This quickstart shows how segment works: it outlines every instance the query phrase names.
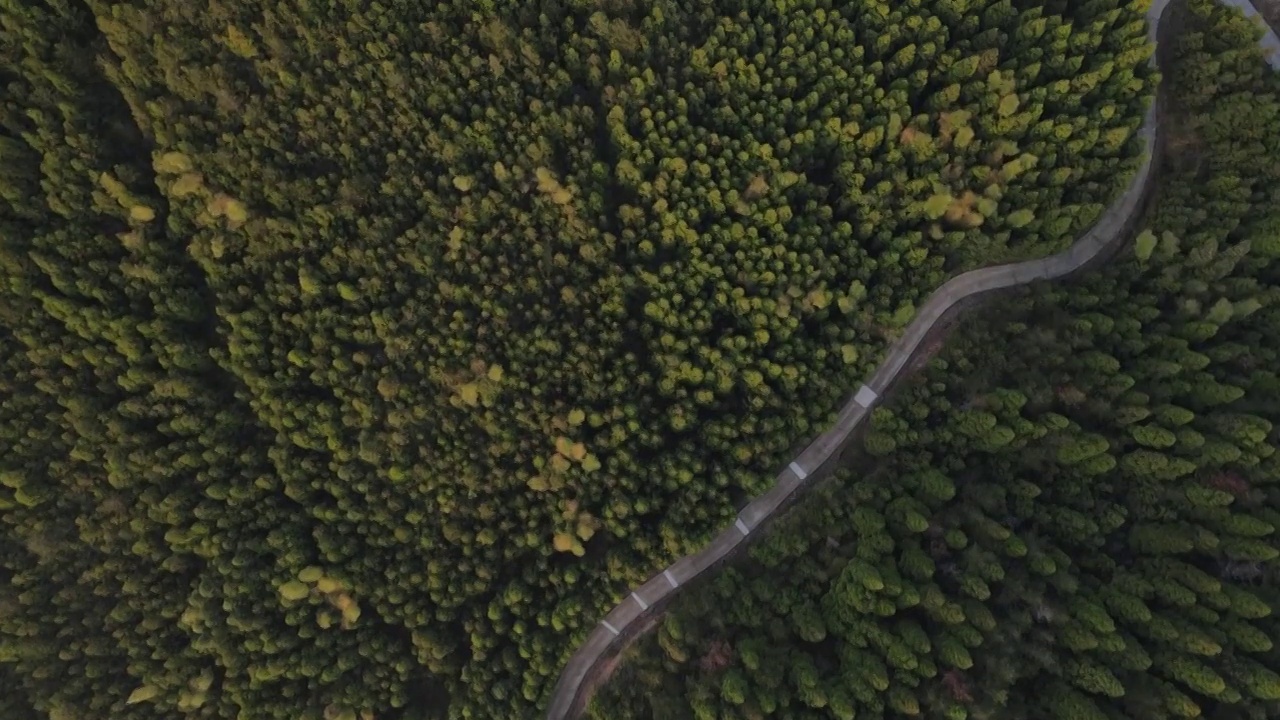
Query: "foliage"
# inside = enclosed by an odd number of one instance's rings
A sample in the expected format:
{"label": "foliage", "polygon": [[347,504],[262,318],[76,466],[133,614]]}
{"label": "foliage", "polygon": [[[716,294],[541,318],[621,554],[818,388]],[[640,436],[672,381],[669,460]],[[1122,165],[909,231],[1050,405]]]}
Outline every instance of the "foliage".
{"label": "foliage", "polygon": [[[1138,4],[1099,0],[1074,7],[982,0],[844,4],[826,0],[329,2],[14,0],[0,3],[6,90],[0,110],[0,362],[0,523],[0,715],[66,718],[529,718],[544,701],[571,649],[623,590],[725,524],[738,500],[764,489],[795,442],[813,436],[935,286],[960,268],[1060,249],[1125,185],[1138,160],[1134,134],[1153,87]],[[814,605],[798,631],[815,638],[827,631]],[[920,528],[928,509],[905,507],[895,523]],[[735,678],[714,691],[732,703],[744,688]]]}
{"label": "foliage", "polygon": [[[1177,54],[1173,127],[1192,128],[1193,138],[1171,147],[1171,166],[1138,249],[1073,286],[1044,286],[961,330],[922,377],[875,414],[872,438],[886,435],[896,448],[842,474],[763,537],[746,558],[680,598],[657,634],[595,699],[594,718],[925,717],[936,718],[1270,718],[1280,715],[1279,584],[1280,467],[1275,427],[1280,421],[1280,269],[1271,255],[1250,250],[1272,229],[1267,218],[1280,201],[1280,167],[1268,160],[1280,154],[1280,81],[1265,68],[1251,34],[1238,32],[1238,18],[1209,0],[1192,0]],[[707,691],[735,672],[735,704],[724,704]],[[712,645],[727,659],[713,669],[695,665]],[[1000,432],[1001,442],[974,442]]]}

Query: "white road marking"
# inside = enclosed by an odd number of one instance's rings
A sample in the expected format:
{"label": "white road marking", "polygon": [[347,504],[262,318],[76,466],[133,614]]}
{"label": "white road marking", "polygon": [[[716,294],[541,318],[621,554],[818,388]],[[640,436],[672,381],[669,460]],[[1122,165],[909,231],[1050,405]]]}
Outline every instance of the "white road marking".
{"label": "white road marking", "polygon": [[808,474],[798,463],[793,461],[789,466],[792,471],[801,481],[807,478]]}
{"label": "white road marking", "polygon": [[742,519],[738,518],[734,524],[744,537],[749,534],[749,529]]}
{"label": "white road marking", "polygon": [[633,592],[632,597],[640,607],[642,611],[647,610],[649,606],[638,594]]}
{"label": "white road marking", "polygon": [[663,571],[664,576],[673,589],[678,587],[678,583],[674,577],[669,569]]}
{"label": "white road marking", "polygon": [[866,385],[862,385],[857,392],[854,401],[864,407],[869,407],[876,402],[879,396],[876,392]]}
{"label": "white road marking", "polygon": [[616,628],[605,619],[602,623],[604,627],[616,636],[620,634],[619,630]]}

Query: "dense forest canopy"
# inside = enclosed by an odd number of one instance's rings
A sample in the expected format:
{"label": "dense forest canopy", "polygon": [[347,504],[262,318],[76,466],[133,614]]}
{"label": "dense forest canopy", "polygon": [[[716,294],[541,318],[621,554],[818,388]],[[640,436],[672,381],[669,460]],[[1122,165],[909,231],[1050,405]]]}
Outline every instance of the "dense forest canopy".
{"label": "dense forest canopy", "polygon": [[1073,284],[1045,285],[958,332],[922,377],[877,411],[860,459],[751,549],[750,556],[684,596],[595,701],[590,716],[602,720],[709,720],[898,718],[1096,720],[1197,718],[1263,720],[1280,716],[1280,536],[1280,375],[1280,78],[1265,66],[1255,43],[1259,29],[1211,0],[1191,0],[1177,18],[1165,171],[1149,224],[1123,258]]}
{"label": "dense forest canopy", "polygon": [[0,711],[8,718],[526,718],[536,714],[574,642],[629,584],[704,540],[732,514],[735,502],[764,488],[789,447],[808,438],[864,375],[930,290],[959,269],[1063,249],[1126,184],[1142,149],[1134,134],[1154,89],[1140,1],[920,0],[906,3],[736,0],[360,1],[6,0],[0,3],[0,265],[0,434]]}

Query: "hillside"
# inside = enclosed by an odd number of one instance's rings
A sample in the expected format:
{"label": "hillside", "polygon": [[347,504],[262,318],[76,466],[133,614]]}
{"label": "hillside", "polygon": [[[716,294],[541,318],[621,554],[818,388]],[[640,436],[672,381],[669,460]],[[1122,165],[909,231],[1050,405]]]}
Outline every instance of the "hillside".
{"label": "hillside", "polygon": [[591,705],[592,718],[949,718],[1033,717],[1066,720],[1209,718],[1261,720],[1280,714],[1276,568],[1280,506],[1276,426],[1280,419],[1280,383],[1275,368],[1280,290],[1276,153],[1280,148],[1280,80],[1261,60],[1254,26],[1211,0],[1190,0],[1175,47],[1168,149],[1158,202],[1127,256],[1069,285],[1045,284],[960,329],[922,377],[878,411],[859,458],[753,547],[749,556],[678,598],[652,638],[643,642]]}
{"label": "hillside", "polygon": [[20,0],[0,4],[5,91],[0,120],[0,264],[0,434],[0,681],[6,718],[523,718],[535,716],[576,640],[629,585],[706,540],[742,500],[763,490],[788,448],[812,435],[937,285],[962,269],[1062,250],[1124,186],[1139,161],[1136,131],[1153,90],[1141,3],[956,0],[850,6],[821,0],[679,3],[666,0],[423,3]]}

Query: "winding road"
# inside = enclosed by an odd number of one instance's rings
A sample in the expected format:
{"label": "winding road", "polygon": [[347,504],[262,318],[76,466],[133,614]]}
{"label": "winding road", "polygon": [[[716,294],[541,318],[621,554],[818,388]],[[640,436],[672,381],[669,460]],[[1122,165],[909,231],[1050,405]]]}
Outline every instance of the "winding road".
{"label": "winding road", "polygon": [[[578,715],[594,689],[594,678],[610,659],[640,637],[679,589],[714,567],[782,509],[790,497],[830,470],[841,451],[921,348],[923,341],[953,307],[965,300],[1007,288],[1070,275],[1124,241],[1139,220],[1154,183],[1158,130],[1157,99],[1148,110],[1139,133],[1147,148],[1141,165],[1127,189],[1104,213],[1097,223],[1067,250],[1049,257],[974,270],[957,276],[940,286],[918,311],[902,336],[889,348],[881,364],[844,405],[834,425],[816,438],[778,475],[772,489],[742,508],[734,522],[700,551],[680,559],[639,586],[606,615],[575,652],[562,672],[548,704],[547,720],[571,720]],[[1172,0],[1152,0],[1147,13],[1149,41],[1155,44],[1159,25]]]}

